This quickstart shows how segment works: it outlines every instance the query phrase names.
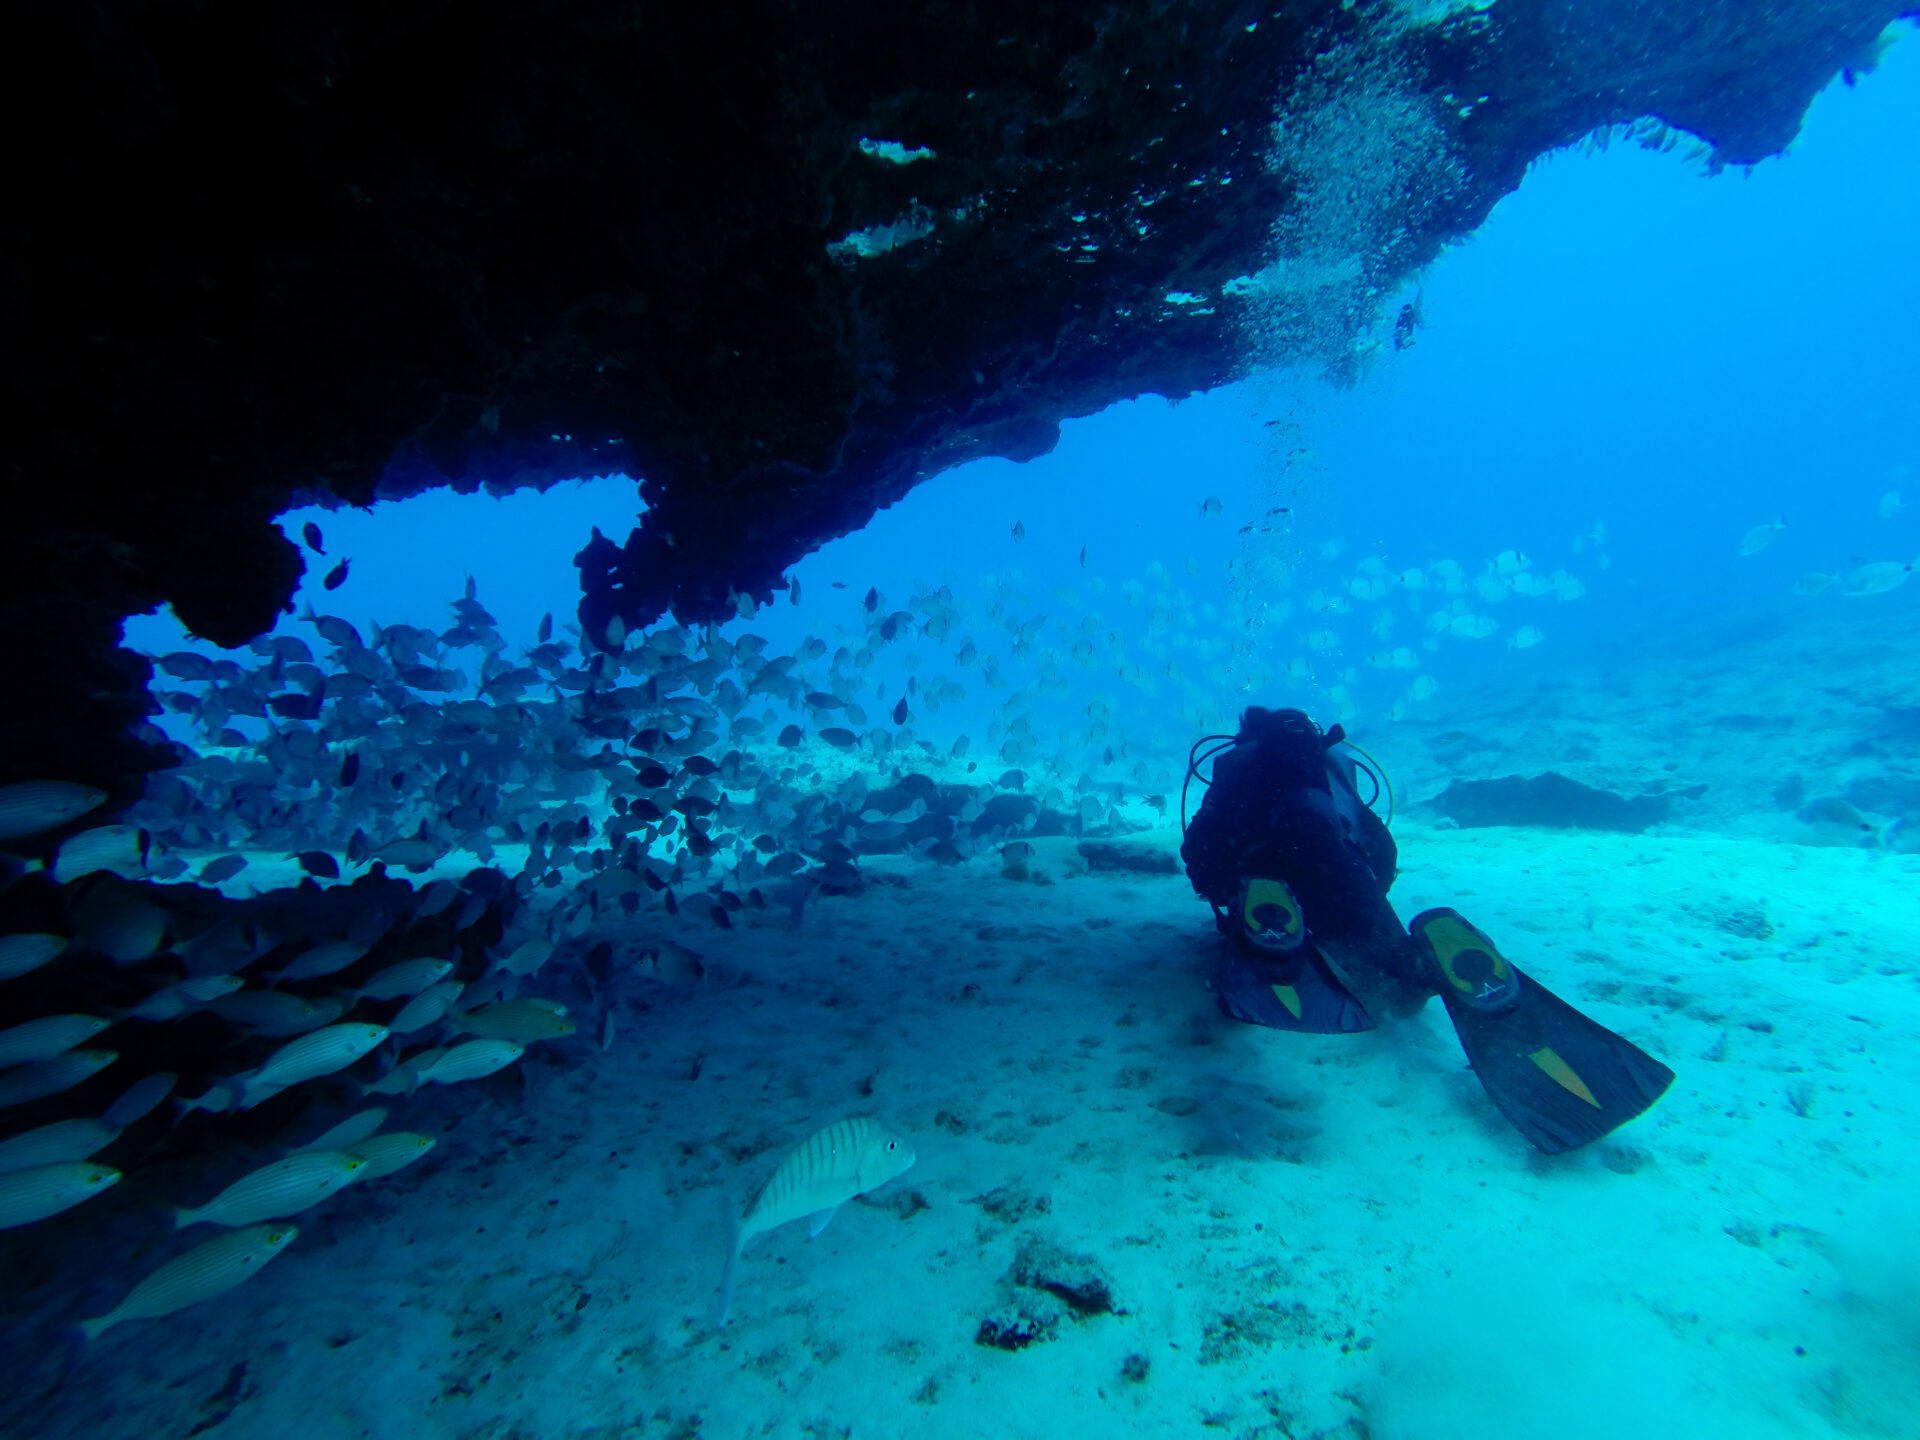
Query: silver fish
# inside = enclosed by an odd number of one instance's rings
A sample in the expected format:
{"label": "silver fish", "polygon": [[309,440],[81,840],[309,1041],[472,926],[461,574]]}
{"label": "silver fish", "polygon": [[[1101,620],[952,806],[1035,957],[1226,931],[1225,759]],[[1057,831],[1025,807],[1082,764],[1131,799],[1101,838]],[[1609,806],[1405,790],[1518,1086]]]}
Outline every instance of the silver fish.
{"label": "silver fish", "polygon": [[151,957],[163,945],[171,918],[169,912],[148,901],[140,886],[109,876],[102,876],[74,906],[71,917],[77,934],[82,941],[119,965],[133,964]]}
{"label": "silver fish", "polygon": [[237,1228],[269,1220],[286,1218],[322,1201],[361,1176],[365,1161],[339,1151],[305,1151],[265,1165],[229,1185],[204,1206],[174,1208],[176,1229],[200,1223],[211,1223]]}
{"label": "silver fish", "polygon": [[1767,548],[1787,527],[1783,517],[1773,521],[1754,526],[1745,532],[1738,548],[1738,554],[1743,557],[1754,555]]}
{"label": "silver fish", "polygon": [[826,1126],[803,1141],[782,1162],[757,1193],[744,1214],[734,1223],[723,1277],[716,1326],[727,1324],[739,1257],[746,1242],[758,1234],[795,1219],[811,1216],[810,1239],[825,1228],[840,1205],[887,1182],[909,1169],[916,1157],[912,1144],[871,1117],[852,1117]]}
{"label": "silver fish", "polygon": [[237,974],[185,980],[154,992],[128,1013],[128,1017],[156,1023],[179,1018],[209,1001],[231,994],[241,988],[243,981]]}
{"label": "silver fish", "polygon": [[388,1113],[387,1108],[375,1106],[350,1116],[307,1143],[293,1148],[293,1153],[312,1151],[358,1151],[358,1144],[374,1134],[386,1120]]}
{"label": "silver fish", "polygon": [[319,943],[295,956],[286,967],[268,977],[269,985],[277,985],[283,982],[317,978],[336,973],[355,963],[366,954],[368,946],[351,941],[337,940]]}
{"label": "silver fish", "polygon": [[1904,584],[1913,569],[1913,564],[1881,560],[1860,565],[1848,572],[1841,580],[1842,593],[1849,596],[1862,596],[1883,593]]}
{"label": "silver fish", "polygon": [[45,1061],[19,1067],[0,1075],[0,1107],[15,1105],[65,1091],[81,1083],[116,1060],[119,1052],[93,1049],[71,1049]]}
{"label": "silver fish", "polygon": [[111,1021],[99,1017],[80,1014],[67,1014],[40,1018],[0,1031],[0,1067],[29,1064],[49,1060],[89,1040],[111,1025]]}
{"label": "silver fish", "polygon": [[287,992],[244,990],[215,998],[206,1003],[206,1009],[230,1022],[249,1027],[254,1033],[271,1037],[297,1035],[316,1030],[339,1019],[346,1003],[338,996],[310,1000]]}
{"label": "silver fish", "polygon": [[501,1039],[481,1039],[458,1045],[448,1050],[431,1064],[418,1071],[419,1083],[450,1084],[480,1078],[492,1074],[517,1060],[524,1052],[524,1045]]}
{"label": "silver fish", "polygon": [[0,979],[14,978],[38,968],[64,952],[69,942],[66,937],[49,933],[32,932],[0,936]]}
{"label": "silver fish", "polygon": [[382,1001],[415,995],[444,978],[454,966],[450,960],[434,957],[422,957],[398,962],[377,972],[358,992],[358,998]]}
{"label": "silver fish", "polygon": [[390,1134],[373,1136],[352,1147],[352,1154],[366,1164],[361,1177],[363,1181],[383,1178],[425,1157],[437,1142],[431,1137],[415,1132],[395,1132]]}
{"label": "silver fish", "polygon": [[275,1222],[235,1231],[195,1247],[159,1268],[138,1285],[119,1306],[103,1316],[81,1322],[78,1329],[89,1342],[114,1325],[135,1318],[159,1318],[232,1289],[257,1272],[299,1234],[297,1226]]}
{"label": "silver fish", "polygon": [[26,781],[0,787],[0,840],[9,840],[39,834],[56,828],[96,808],[107,799],[106,793],[89,786],[61,781]]}
{"label": "silver fish", "polygon": [[14,1228],[54,1215],[105,1191],[121,1178],[120,1170],[86,1161],[69,1161],[0,1174],[0,1230]]}
{"label": "silver fish", "polygon": [[280,1048],[258,1070],[235,1081],[240,1087],[238,1109],[248,1109],[293,1084],[332,1074],[354,1063],[386,1039],[388,1030],[378,1025],[349,1023],[329,1026],[301,1037]]}
{"label": "silver fish", "polygon": [[133,1084],[110,1104],[102,1118],[107,1126],[123,1128],[142,1118],[165,1100],[177,1083],[178,1077],[174,1072],[156,1072]]}
{"label": "silver fish", "polygon": [[136,879],[145,874],[153,840],[147,830],[131,825],[109,825],[81,831],[61,843],[52,868],[53,879],[62,886],[101,870],[107,870],[128,879]]}
{"label": "silver fish", "polygon": [[59,1121],[31,1130],[0,1143],[0,1173],[4,1173],[87,1159],[108,1145],[121,1133],[119,1128],[90,1117]]}
{"label": "silver fish", "polygon": [[389,1023],[389,1028],[394,1035],[408,1035],[424,1029],[438,1022],[464,990],[464,984],[457,980],[443,980],[432,985],[408,1002]]}

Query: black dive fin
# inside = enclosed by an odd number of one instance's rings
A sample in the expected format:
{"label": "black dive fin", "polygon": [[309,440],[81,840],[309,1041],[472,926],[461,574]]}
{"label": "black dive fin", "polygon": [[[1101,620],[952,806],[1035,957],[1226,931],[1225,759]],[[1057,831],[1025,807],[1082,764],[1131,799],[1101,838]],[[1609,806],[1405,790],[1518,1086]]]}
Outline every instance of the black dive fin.
{"label": "black dive fin", "polygon": [[1576,1010],[1502,957],[1490,941],[1452,909],[1440,908],[1415,916],[1408,929],[1426,948],[1438,970],[1438,988],[1468,1059],[1496,1107],[1536,1148],[1553,1155],[1591,1143],[1648,1109],[1670,1086],[1675,1072],[1635,1045]]}
{"label": "black dive fin", "polygon": [[1305,1033],[1351,1033],[1374,1028],[1375,1021],[1334,976],[1312,945],[1304,945],[1283,959],[1252,955],[1231,940],[1226,944],[1226,958],[1215,982],[1220,1009],[1233,1019],[1277,1029]]}

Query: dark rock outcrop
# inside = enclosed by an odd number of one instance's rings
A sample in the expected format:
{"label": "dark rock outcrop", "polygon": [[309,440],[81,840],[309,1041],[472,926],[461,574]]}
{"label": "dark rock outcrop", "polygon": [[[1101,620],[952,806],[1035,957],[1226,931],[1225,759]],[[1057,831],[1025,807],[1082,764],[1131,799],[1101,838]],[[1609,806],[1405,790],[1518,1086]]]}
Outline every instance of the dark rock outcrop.
{"label": "dark rock outcrop", "polygon": [[1178,853],[1160,846],[1133,840],[1082,840],[1077,848],[1079,854],[1086,862],[1090,870],[1150,875],[1177,875],[1182,872]]}
{"label": "dark rock outcrop", "polygon": [[[269,519],[316,494],[358,504],[436,484],[504,489],[619,468],[644,477],[645,524],[582,550],[582,617],[591,635],[675,613],[699,621],[771,592],[787,564],[958,460],[1044,453],[1062,420],[1145,390],[1181,396],[1269,359],[1312,356],[1343,369],[1386,287],[1479,221],[1537,153],[1646,114],[1706,138],[1718,163],[1751,163],[1783,146],[1819,84],[1867,55],[1898,0],[1622,0],[1513,0],[1420,28],[1384,0],[1180,4],[820,4],[440,3],[368,11],[314,1],[271,6],[150,0],[111,7],[32,4],[11,19],[15,153],[0,263],[11,421],[0,545],[0,618],[13,702],[0,709],[0,780],[59,774],[129,796],[165,751],[128,731],[144,710],[145,663],[115,651],[117,620],[169,600],[198,634],[236,644],[272,624],[302,565]],[[1290,262],[1280,284],[1234,285],[1276,259]]]}
{"label": "dark rock outcrop", "polygon": [[1639,833],[1667,819],[1671,808],[1670,795],[1624,796],[1583,784],[1553,771],[1530,777],[1511,776],[1488,780],[1454,781],[1430,803],[1462,827],[1517,826],[1589,829]]}

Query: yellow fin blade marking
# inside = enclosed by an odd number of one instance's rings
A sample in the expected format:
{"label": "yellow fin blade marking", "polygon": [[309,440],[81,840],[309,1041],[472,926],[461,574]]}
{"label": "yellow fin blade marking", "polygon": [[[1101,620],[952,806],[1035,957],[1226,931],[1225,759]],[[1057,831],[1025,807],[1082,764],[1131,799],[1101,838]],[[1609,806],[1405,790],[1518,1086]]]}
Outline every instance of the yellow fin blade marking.
{"label": "yellow fin blade marking", "polygon": [[1546,1075],[1567,1090],[1598,1110],[1601,1106],[1579,1075],[1554,1051],[1549,1047],[1532,1053],[1529,1057]]}

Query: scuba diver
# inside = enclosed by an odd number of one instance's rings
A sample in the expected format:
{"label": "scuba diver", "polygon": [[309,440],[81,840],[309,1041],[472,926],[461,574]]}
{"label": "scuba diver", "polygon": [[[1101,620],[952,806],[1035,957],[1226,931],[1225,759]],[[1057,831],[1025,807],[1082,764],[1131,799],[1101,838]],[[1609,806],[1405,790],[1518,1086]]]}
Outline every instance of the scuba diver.
{"label": "scuba diver", "polygon": [[[1371,1029],[1377,1017],[1407,1017],[1439,993],[1472,1067],[1497,1108],[1537,1149],[1555,1154],[1590,1143],[1649,1108],[1675,1078],[1671,1069],[1561,1000],[1502,956],[1491,941],[1450,907],[1425,910],[1403,928],[1386,897],[1397,870],[1397,848],[1386,824],[1358,794],[1356,757],[1338,724],[1324,734],[1303,711],[1248,708],[1236,736],[1203,736],[1190,753],[1188,780],[1208,786],[1197,815],[1187,824],[1184,786],[1182,855],[1192,887],[1213,906],[1225,954],[1215,985],[1222,1010],[1237,1020],[1285,1030],[1334,1034]],[[1376,801],[1385,786],[1370,768]],[[1212,759],[1211,780],[1198,773]]]}

